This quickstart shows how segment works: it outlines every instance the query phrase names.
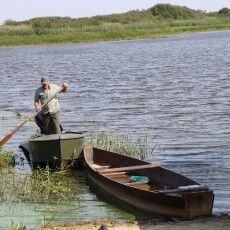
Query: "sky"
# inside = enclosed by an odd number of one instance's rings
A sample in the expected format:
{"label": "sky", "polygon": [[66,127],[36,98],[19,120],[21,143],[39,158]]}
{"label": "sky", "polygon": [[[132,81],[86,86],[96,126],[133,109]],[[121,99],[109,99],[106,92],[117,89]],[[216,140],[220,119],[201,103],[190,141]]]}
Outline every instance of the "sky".
{"label": "sky", "polygon": [[208,12],[217,11],[224,7],[230,8],[230,0],[164,0],[97,0],[0,0],[1,3],[0,8],[0,24],[9,19],[17,21],[25,20],[37,17],[52,16],[59,16],[64,17],[66,16],[74,18],[87,17],[99,15],[103,15],[115,13],[121,13],[126,12],[132,10],[138,10],[147,9],[159,3],[169,3],[175,5],[186,6],[190,8],[195,9],[203,10]]}

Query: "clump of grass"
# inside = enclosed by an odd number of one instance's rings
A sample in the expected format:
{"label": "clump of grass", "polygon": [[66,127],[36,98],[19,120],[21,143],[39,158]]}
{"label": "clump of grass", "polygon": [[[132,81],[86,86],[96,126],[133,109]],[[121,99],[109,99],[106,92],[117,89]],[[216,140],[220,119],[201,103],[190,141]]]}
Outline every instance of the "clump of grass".
{"label": "clump of grass", "polygon": [[98,148],[119,153],[125,155],[138,158],[144,160],[142,159],[146,159],[149,155],[150,154],[152,154],[154,149],[156,148],[158,144],[156,144],[154,148],[150,148],[149,143],[148,145],[148,140],[147,136],[146,136],[142,138],[138,138],[134,144],[132,140],[130,140],[127,134],[119,135],[113,135],[112,133],[106,132],[102,132],[97,134],[96,135],[92,140],[90,144],[95,147]]}
{"label": "clump of grass", "polygon": [[16,111],[14,112],[17,118],[20,118],[21,116],[21,112],[20,111]]}
{"label": "clump of grass", "polygon": [[31,175],[24,175],[16,170],[0,170],[0,199],[3,201],[24,202],[47,203],[60,203],[71,200],[74,198],[77,191],[76,182],[73,177],[70,176],[70,172],[67,170],[54,171],[50,171],[49,168],[44,169],[38,169],[33,171]]}
{"label": "clump of grass", "polygon": [[27,229],[26,225],[21,222],[17,224],[16,224],[12,221],[11,225],[9,229],[12,230],[27,230]]}
{"label": "clump of grass", "polygon": [[15,154],[12,152],[8,152],[2,151],[0,148],[0,169],[5,168],[7,168],[15,165]]}

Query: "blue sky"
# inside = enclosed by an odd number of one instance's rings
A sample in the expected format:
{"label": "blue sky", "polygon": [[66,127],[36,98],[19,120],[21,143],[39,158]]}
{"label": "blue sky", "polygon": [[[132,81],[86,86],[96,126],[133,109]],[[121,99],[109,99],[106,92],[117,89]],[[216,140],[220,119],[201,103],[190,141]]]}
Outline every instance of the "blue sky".
{"label": "blue sky", "polygon": [[5,20],[10,19],[19,21],[29,19],[36,17],[51,16],[67,16],[75,18],[109,14],[114,13],[118,13],[130,11],[130,10],[145,9],[149,8],[156,4],[161,3],[168,3],[176,5],[186,6],[193,9],[197,9],[204,10],[208,12],[213,11],[217,11],[222,8],[226,7],[230,8],[230,0],[189,0],[191,1],[183,0],[165,0],[161,1],[147,0],[1,0],[0,11],[0,23],[3,23]]}

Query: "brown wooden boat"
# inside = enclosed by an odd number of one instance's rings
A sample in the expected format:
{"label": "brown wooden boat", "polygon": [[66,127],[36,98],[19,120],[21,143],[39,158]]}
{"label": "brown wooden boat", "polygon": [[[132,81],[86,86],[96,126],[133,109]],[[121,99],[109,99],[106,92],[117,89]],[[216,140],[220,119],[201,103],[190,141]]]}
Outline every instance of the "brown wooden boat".
{"label": "brown wooden boat", "polygon": [[[126,156],[119,154],[91,147],[87,145],[84,149],[84,157],[86,165],[86,173],[89,186],[99,195],[116,204],[126,207],[128,206],[145,213],[158,215],[180,217],[190,219],[201,216],[208,216],[212,214],[212,210],[214,198],[213,191],[207,187],[199,184],[193,180],[164,168],[159,165],[150,163]],[[133,182],[132,178],[137,179]]]}

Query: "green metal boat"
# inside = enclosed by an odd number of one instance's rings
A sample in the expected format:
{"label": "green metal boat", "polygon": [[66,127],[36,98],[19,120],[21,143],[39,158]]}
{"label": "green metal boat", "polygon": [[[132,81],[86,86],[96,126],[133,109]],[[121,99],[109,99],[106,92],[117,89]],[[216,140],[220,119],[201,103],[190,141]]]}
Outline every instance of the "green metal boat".
{"label": "green metal boat", "polygon": [[28,140],[23,143],[21,143],[19,147],[23,150],[24,154],[29,162],[32,168],[38,167],[45,167],[47,164],[51,168],[59,168],[63,166],[69,165],[73,165],[75,160],[77,160],[83,150],[84,146],[84,135],[77,133],[60,133],[62,134],[42,135],[32,137]]}

